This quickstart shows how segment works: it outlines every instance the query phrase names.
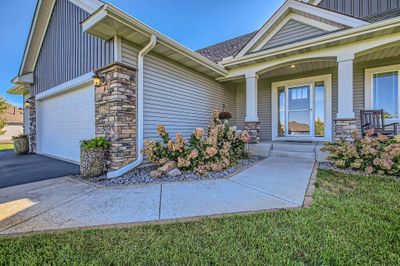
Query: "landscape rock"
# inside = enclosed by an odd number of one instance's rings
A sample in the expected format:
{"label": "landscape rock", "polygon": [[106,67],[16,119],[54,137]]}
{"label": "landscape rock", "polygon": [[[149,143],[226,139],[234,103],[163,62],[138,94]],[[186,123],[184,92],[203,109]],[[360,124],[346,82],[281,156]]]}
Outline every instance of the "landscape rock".
{"label": "landscape rock", "polygon": [[170,161],[168,162],[159,168],[157,169],[163,172],[162,173],[166,174],[167,173],[174,169],[176,166],[176,162],[172,161]]}
{"label": "landscape rock", "polygon": [[178,169],[176,168],[172,170],[167,173],[168,176],[171,177],[176,177],[181,175],[183,173]]}
{"label": "landscape rock", "polygon": [[150,172],[150,176],[153,178],[161,178],[163,174],[164,173],[160,170],[154,170]]}

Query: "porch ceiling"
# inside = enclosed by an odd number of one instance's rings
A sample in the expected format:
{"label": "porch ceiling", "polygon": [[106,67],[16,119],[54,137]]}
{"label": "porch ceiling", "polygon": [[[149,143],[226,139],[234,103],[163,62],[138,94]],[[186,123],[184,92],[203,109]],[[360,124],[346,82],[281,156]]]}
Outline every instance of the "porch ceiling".
{"label": "porch ceiling", "polygon": [[399,45],[390,47],[388,47],[373,51],[363,55],[356,57],[355,61],[356,63],[360,63],[377,60],[382,59],[391,58],[400,56],[400,43]]}
{"label": "porch ceiling", "polygon": [[331,60],[327,61],[316,61],[310,62],[296,63],[274,69],[260,75],[260,79],[265,79],[278,77],[303,74],[315,71],[337,67],[336,59],[335,61]]}

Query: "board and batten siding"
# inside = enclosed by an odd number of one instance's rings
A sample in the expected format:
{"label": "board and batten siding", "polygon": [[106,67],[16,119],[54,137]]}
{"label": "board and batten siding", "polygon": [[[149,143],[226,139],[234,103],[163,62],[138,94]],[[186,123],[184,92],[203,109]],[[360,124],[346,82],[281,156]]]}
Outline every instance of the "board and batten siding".
{"label": "board and batten siding", "polygon": [[[188,139],[195,128],[200,127],[207,129],[210,121],[212,110],[222,110],[223,103],[225,106],[225,110],[230,112],[234,115],[235,107],[235,90],[232,84],[222,84],[212,79],[190,69],[177,64],[154,53],[149,53],[144,60],[144,139],[159,139],[156,129],[158,123],[165,124],[172,138],[178,132],[182,133]],[[124,40],[122,42],[122,59],[124,63],[136,66],[138,49]],[[235,120],[233,116],[232,123],[233,125]]]}
{"label": "board and batten siding", "polygon": [[107,42],[83,32],[82,33],[81,22],[86,19],[90,14],[66,0],[57,0],[44,39],[34,72],[35,82],[32,87],[31,92],[32,96],[85,74],[98,68],[109,64],[113,62],[113,40]]}
{"label": "board and batten siding", "polygon": [[359,18],[372,15],[400,7],[400,0],[322,0],[319,6],[333,11],[357,17]]}
{"label": "board and batten siding", "polygon": [[309,38],[311,38],[322,35],[327,32],[323,30],[298,21],[291,19],[262,47],[262,49],[268,49],[286,44],[291,43]]}

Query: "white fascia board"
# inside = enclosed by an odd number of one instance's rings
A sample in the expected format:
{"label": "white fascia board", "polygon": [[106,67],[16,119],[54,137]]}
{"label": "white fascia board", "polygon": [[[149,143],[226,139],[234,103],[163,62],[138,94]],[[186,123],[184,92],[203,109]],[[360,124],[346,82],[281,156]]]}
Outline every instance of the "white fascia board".
{"label": "white fascia board", "polygon": [[35,12],[31,27],[28,38],[26,46],[24,52],[22,63],[20,67],[19,74],[20,75],[22,74],[22,70],[24,69],[27,56],[29,47],[30,47],[32,39],[33,32],[36,27],[37,21],[38,16],[40,8],[43,2],[42,0],[38,0],[37,6]]}
{"label": "white fascia board", "polygon": [[303,0],[303,2],[317,6],[317,4],[318,6],[321,1],[322,3],[322,0]]}
{"label": "white fascia board", "polygon": [[259,59],[266,57],[278,55],[282,53],[286,53],[294,51],[301,49],[309,48],[313,46],[326,44],[331,42],[338,41],[371,33],[376,32],[395,27],[400,26],[400,18],[395,18],[372,24],[369,24],[363,27],[349,29],[327,35],[304,41],[275,48],[257,52],[246,55],[239,58],[235,58],[231,60],[227,60],[221,63],[226,67],[229,66],[234,66],[235,64],[247,62],[254,60]]}
{"label": "white fascia board", "polygon": [[159,32],[137,19],[129,15],[121,10],[110,4],[106,4],[86,19],[82,24],[83,31],[87,31],[92,28],[96,26],[96,24],[100,22],[108,17],[121,23],[137,31],[150,38],[154,34],[156,37],[158,42],[175,51],[185,56],[207,68],[210,69],[223,76],[229,72],[221,66],[217,64],[168,37]]}
{"label": "white fascia board", "polygon": [[103,4],[103,3],[97,0],[69,0],[70,2],[79,7],[87,12],[91,14],[92,13],[99,9]]}
{"label": "white fascia board", "polygon": [[311,5],[303,3],[298,1],[292,0],[287,0],[278,10],[267,22],[252,39],[238,54],[235,58],[243,57],[256,43],[259,39],[263,37],[266,32],[283,16],[292,9],[293,9],[307,13],[344,25],[354,28],[364,26],[369,24],[368,22],[334,12]]}
{"label": "white fascia board", "polygon": [[29,73],[15,77],[12,81],[12,83],[17,84],[33,84],[34,82],[34,77],[33,72],[31,72]]}
{"label": "white fascia board", "polygon": [[35,96],[36,100],[40,100],[59,94],[64,93],[70,90],[73,90],[79,88],[84,85],[86,85],[92,82],[93,82],[93,78],[94,74],[93,72],[88,72],[88,73],[78,77],[74,79],[56,86],[50,89],[40,93]]}

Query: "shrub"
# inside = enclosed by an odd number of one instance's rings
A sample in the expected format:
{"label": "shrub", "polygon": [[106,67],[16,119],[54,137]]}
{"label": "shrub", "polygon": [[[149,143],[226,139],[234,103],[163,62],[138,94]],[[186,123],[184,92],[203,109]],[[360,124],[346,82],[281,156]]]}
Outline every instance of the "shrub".
{"label": "shrub", "polygon": [[400,175],[400,134],[391,139],[383,135],[378,135],[377,137],[373,137],[374,131],[370,129],[363,140],[357,131],[353,133],[354,142],[348,142],[343,140],[331,143],[326,143],[324,148],[321,150],[331,152],[328,160],[334,163],[337,167],[342,168],[361,170],[368,174],[376,173],[377,174]]}
{"label": "shrub", "polygon": [[145,146],[143,153],[150,161],[158,165],[162,165],[169,161],[175,161],[179,169],[184,170],[194,170],[197,174],[204,175],[209,171],[218,172],[236,164],[239,160],[248,156],[244,145],[249,142],[250,137],[247,131],[244,131],[237,137],[235,130],[229,126],[227,120],[221,121],[217,112],[213,112],[212,119],[208,129],[207,137],[203,128],[196,128],[188,141],[178,132],[174,140],[170,138],[165,126],[161,125],[157,125],[157,131],[162,139],[162,143],[152,140],[145,141]]}
{"label": "shrub", "polygon": [[81,143],[81,148],[86,150],[100,148],[106,149],[110,147],[112,145],[103,137],[99,137],[95,138],[87,140],[82,140]]}

